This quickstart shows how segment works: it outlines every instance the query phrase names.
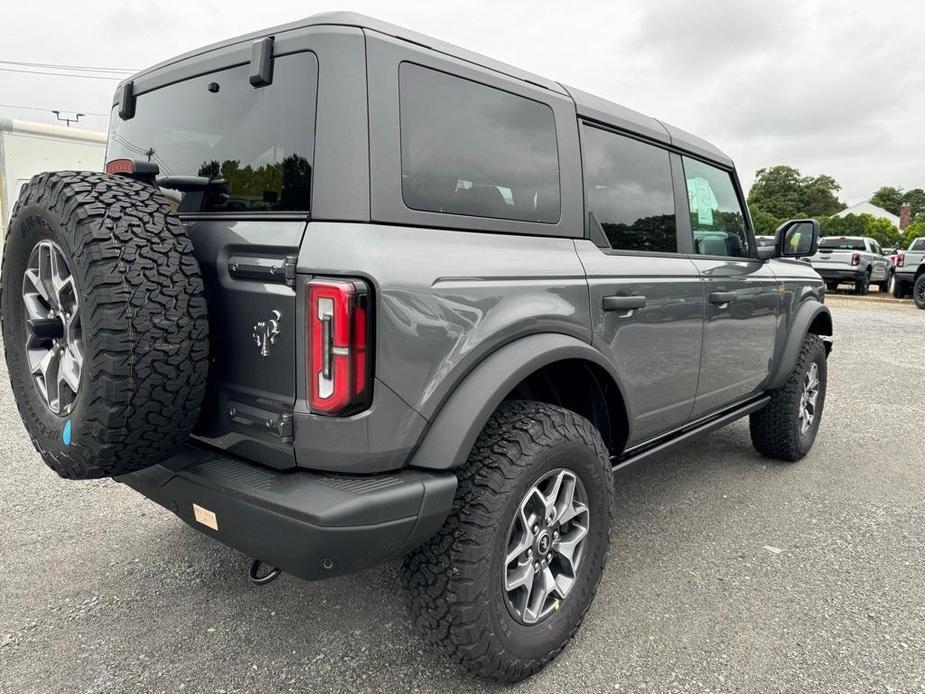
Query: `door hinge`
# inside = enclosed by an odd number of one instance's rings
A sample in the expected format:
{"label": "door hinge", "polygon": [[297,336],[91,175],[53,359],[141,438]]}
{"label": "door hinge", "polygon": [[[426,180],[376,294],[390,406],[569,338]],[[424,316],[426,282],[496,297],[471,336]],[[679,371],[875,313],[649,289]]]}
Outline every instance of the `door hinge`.
{"label": "door hinge", "polygon": [[295,287],[297,258],[296,256],[287,256],[284,261],[283,266],[283,270],[287,286]]}

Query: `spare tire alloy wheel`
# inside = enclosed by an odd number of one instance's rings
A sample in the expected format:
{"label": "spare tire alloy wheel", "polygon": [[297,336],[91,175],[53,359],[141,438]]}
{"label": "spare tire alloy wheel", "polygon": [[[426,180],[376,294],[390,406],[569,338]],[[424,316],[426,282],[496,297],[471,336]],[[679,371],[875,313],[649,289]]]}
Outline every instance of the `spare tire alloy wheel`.
{"label": "spare tire alloy wheel", "polygon": [[44,461],[63,478],[84,479],[117,476],[157,464],[175,453],[188,438],[197,420],[205,391],[209,351],[207,309],[202,279],[191,241],[168,199],[155,187],[123,176],[74,171],[39,174],[23,187],[7,228],[0,279],[0,314],[7,366],[13,394],[27,432]]}
{"label": "spare tire alloy wheel", "polygon": [[536,624],[558,609],[570,592],[580,568],[584,541],[587,535],[590,520],[586,493],[580,479],[570,470],[558,469],[545,474],[522,498],[508,532],[506,559],[503,578],[509,606],[515,619],[524,624]]}
{"label": "spare tire alloy wheel", "polygon": [[22,294],[26,315],[26,351],[28,363],[37,388],[49,410],[56,415],[65,415],[71,412],[80,387],[83,358],[82,337],[77,286],[63,252],[55,242],[44,240],[35,245],[30,254],[22,282]]}

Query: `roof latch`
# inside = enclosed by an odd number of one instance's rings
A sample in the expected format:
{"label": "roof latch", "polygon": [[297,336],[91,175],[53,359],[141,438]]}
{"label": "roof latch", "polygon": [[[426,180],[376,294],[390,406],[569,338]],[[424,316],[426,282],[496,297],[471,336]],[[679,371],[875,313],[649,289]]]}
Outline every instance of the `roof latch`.
{"label": "roof latch", "polygon": [[274,37],[266,37],[255,41],[252,45],[252,51],[249,76],[249,81],[252,86],[258,88],[272,84]]}

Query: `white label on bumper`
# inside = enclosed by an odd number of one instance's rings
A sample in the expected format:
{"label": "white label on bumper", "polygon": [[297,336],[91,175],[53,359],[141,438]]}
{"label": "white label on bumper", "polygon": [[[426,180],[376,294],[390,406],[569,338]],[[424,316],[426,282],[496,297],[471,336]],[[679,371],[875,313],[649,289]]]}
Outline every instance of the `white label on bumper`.
{"label": "white label on bumper", "polygon": [[193,503],[194,516],[196,521],[214,530],[218,530],[217,518],[215,513],[198,505],[198,504]]}

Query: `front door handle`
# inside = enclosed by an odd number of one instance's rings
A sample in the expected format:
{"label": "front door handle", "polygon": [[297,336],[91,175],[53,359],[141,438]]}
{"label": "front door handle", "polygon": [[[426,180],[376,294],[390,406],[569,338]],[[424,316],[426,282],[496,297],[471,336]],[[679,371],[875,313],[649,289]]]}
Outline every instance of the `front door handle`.
{"label": "front door handle", "polygon": [[607,296],[603,297],[603,309],[606,311],[626,311],[643,308],[646,304],[646,296],[615,296]]}
{"label": "front door handle", "polygon": [[735,291],[717,291],[709,293],[709,299],[712,304],[723,304],[730,303],[736,300],[737,296]]}

